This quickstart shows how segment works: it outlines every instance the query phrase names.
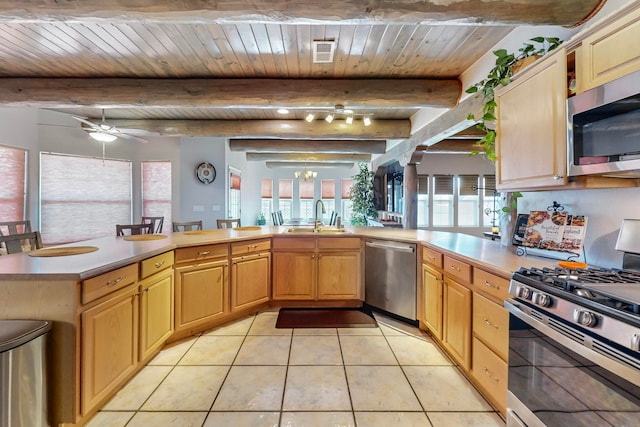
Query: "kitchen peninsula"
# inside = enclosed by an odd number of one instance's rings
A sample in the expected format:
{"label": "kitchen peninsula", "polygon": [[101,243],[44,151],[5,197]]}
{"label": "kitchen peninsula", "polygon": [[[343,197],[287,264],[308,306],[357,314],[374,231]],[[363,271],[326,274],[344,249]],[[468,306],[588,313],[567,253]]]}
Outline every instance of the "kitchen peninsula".
{"label": "kitchen peninsula", "polygon": [[[82,425],[167,342],[202,331],[267,307],[298,303],[306,305],[359,305],[363,299],[362,273],[363,239],[367,237],[419,243],[422,247],[418,317],[422,328],[428,329],[493,404],[504,412],[502,388],[506,389],[506,375],[488,385],[473,369],[485,363],[497,363],[496,376],[507,361],[501,357],[504,344],[492,343],[471,318],[472,310],[488,310],[488,316],[502,317],[501,300],[512,272],[523,265],[552,266],[553,262],[516,256],[511,248],[489,240],[456,233],[373,228],[350,228],[344,233],[288,233],[285,227],[263,227],[258,230],[210,230],[197,234],[174,233],[160,240],[127,241],[122,238],[108,237],[69,245],[95,245],[99,250],[85,254],[60,257],[34,257],[26,253],[0,257],[0,317],[53,320],[49,370],[52,383],[49,391],[50,411],[55,425]],[[276,298],[270,276],[276,277],[277,261],[269,262],[283,247],[295,254],[308,254],[315,260],[315,254],[358,254],[360,272],[354,276],[360,283],[354,294],[346,297],[323,296],[316,290],[307,298]],[[231,264],[243,257],[248,262],[245,276]],[[250,290],[241,278],[264,277],[267,283],[251,280]],[[345,258],[333,256],[326,259],[339,261]],[[436,324],[446,333],[439,335]]]}

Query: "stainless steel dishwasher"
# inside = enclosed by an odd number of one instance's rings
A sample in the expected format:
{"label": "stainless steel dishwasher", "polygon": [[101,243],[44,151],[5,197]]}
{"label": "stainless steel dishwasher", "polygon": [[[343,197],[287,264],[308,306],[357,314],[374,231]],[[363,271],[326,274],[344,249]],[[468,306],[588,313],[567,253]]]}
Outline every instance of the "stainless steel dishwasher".
{"label": "stainless steel dishwasher", "polygon": [[411,321],[416,322],[417,288],[417,245],[415,244],[393,241],[366,239],[365,244],[365,302],[371,306]]}

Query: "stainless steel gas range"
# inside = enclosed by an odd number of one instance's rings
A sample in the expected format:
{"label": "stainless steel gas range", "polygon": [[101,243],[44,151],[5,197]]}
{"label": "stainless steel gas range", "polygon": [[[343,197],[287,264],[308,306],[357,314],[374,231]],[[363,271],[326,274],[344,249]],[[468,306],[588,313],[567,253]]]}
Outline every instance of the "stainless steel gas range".
{"label": "stainless steel gas range", "polygon": [[640,426],[640,270],[591,268],[579,269],[558,268],[554,269],[522,268],[512,276],[509,292],[513,297],[504,303],[510,314],[509,361],[507,407],[507,426]]}

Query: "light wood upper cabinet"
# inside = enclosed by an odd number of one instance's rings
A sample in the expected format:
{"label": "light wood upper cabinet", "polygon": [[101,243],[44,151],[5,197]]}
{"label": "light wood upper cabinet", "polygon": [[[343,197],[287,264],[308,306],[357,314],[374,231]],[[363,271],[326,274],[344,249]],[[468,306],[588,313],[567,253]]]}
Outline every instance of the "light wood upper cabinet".
{"label": "light wood upper cabinet", "polygon": [[173,332],[174,328],[174,302],[173,269],[166,269],[150,276],[139,283],[140,293],[140,360],[144,361],[152,355],[163,345]]}
{"label": "light wood upper cabinet", "polygon": [[636,71],[640,70],[640,8],[624,16],[619,20],[584,38],[577,53],[576,59],[578,67],[577,72],[578,92],[585,91]]}
{"label": "light wood upper cabinet", "polygon": [[443,344],[450,354],[460,365],[464,370],[468,371],[471,364],[471,310],[472,294],[471,290],[466,287],[445,276],[444,297],[443,324]]}
{"label": "light wood upper cabinet", "polygon": [[135,371],[138,361],[138,284],[133,284],[114,294],[111,298],[83,312],[81,316],[82,328],[81,381],[81,404],[82,414],[86,414],[118,387],[127,377]]}
{"label": "light wood upper cabinet", "polygon": [[566,49],[560,49],[551,55],[540,60],[508,85],[496,93],[498,109],[496,152],[496,178],[498,190],[517,190],[525,188],[542,188],[567,184],[566,168]]}
{"label": "light wood upper cabinet", "polygon": [[437,339],[442,340],[443,336],[442,323],[443,317],[443,277],[442,273],[434,269],[427,264],[423,263],[422,266],[422,308],[423,306],[422,320],[430,331]]}

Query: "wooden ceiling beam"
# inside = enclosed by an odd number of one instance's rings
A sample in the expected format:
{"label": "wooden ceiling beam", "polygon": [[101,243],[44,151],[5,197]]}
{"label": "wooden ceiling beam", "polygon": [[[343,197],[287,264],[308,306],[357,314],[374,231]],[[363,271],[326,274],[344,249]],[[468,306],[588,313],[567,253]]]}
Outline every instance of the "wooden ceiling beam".
{"label": "wooden ceiling beam", "polygon": [[344,154],[338,153],[319,153],[315,152],[295,153],[280,153],[258,152],[246,152],[246,161],[284,161],[282,162],[317,161],[344,162],[352,163],[355,162],[369,162],[371,159],[371,154],[352,154],[348,153]]}
{"label": "wooden ceiling beam", "polygon": [[470,153],[476,151],[483,151],[483,146],[475,143],[477,142],[470,140],[448,139],[444,139],[430,146],[424,145],[417,146],[415,150],[416,152],[420,151],[426,154],[433,153]]}
{"label": "wooden ceiling beam", "polygon": [[249,22],[307,23],[311,22],[404,23],[448,23],[479,25],[485,23],[556,25],[574,26],[591,16],[606,0],[538,0],[534,2],[518,0],[476,0],[454,1],[430,0],[396,0],[392,1],[378,0],[327,0],[320,2],[292,2],[285,0],[236,0],[218,1],[184,0],[177,2],[173,0],[139,0],[135,1],[107,0],[60,1],[40,0],[26,2],[22,0],[3,0],[0,4],[0,21],[18,23],[28,22],[47,23],[58,20],[70,22],[85,20],[106,20],[120,22],[143,20],[148,23],[163,22],[168,23]]}
{"label": "wooden ceiling beam", "polygon": [[12,107],[61,108],[91,107],[96,108],[251,108],[330,109],[339,103],[350,109],[372,109],[395,108],[408,109],[430,107],[455,108],[461,95],[461,83],[456,79],[317,79],[142,79],[120,78],[0,78],[0,105]]}
{"label": "wooden ceiling beam", "polygon": [[334,162],[288,162],[270,161],[265,162],[267,168],[294,168],[305,169],[328,168],[352,168],[355,163]]}
{"label": "wooden ceiling beam", "polygon": [[290,140],[276,139],[230,139],[229,146],[231,151],[255,151],[276,153],[310,153],[308,152],[320,153],[383,154],[386,150],[386,141],[382,140],[316,140],[294,139]]}

